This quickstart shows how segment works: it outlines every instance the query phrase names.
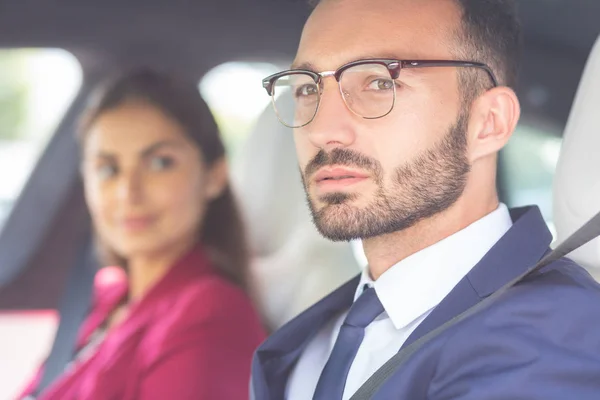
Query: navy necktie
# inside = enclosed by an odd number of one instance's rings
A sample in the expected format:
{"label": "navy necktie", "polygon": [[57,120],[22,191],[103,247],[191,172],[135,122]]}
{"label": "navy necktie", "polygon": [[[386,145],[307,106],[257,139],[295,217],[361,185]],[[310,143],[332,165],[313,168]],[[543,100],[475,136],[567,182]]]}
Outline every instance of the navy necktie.
{"label": "navy necktie", "polygon": [[314,395],[313,400],[341,400],[342,398],[348,373],[362,341],[364,337],[365,329],[374,319],[384,311],[384,309],[373,288],[368,288],[362,294],[354,303],[351,307],[342,325],[331,354],[320,376]]}

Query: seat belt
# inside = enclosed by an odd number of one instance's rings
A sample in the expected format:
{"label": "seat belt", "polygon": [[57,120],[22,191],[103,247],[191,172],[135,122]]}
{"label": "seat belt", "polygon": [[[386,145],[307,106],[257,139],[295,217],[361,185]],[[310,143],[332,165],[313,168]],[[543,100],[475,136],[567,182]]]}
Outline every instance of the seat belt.
{"label": "seat belt", "polygon": [[57,378],[63,373],[68,363],[72,361],[80,328],[89,311],[93,290],[93,284],[97,266],[93,241],[90,234],[87,234],[82,247],[77,257],[69,278],[65,294],[62,299],[59,309],[60,320],[51,351],[44,365],[40,382],[32,397],[38,396]]}
{"label": "seat belt", "polygon": [[386,381],[401,367],[424,345],[458,323],[491,305],[497,299],[509,290],[513,286],[532,274],[589,242],[600,235],[600,212],[553,250],[544,257],[535,265],[503,286],[491,295],[420,338],[397,353],[372,375],[357,391],[349,400],[370,400]]}

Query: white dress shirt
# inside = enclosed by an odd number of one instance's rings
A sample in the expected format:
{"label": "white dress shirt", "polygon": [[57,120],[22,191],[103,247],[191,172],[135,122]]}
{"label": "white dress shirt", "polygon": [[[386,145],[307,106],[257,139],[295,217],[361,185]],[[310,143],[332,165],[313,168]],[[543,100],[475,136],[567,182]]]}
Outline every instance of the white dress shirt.
{"label": "white dress shirt", "polygon": [[[365,335],[350,369],[346,382],[343,399],[348,400],[369,377],[398,351],[409,336],[416,328],[509,229],[512,223],[508,210],[504,204],[500,204],[498,209],[451,236],[406,258],[390,268],[375,281],[371,279],[367,268],[363,271],[355,296],[356,301],[366,286],[373,286],[386,311],[365,329]],[[332,350],[347,311],[346,311],[325,325],[307,346],[291,374],[286,389],[286,399],[291,400],[306,400],[312,398],[320,375]]]}

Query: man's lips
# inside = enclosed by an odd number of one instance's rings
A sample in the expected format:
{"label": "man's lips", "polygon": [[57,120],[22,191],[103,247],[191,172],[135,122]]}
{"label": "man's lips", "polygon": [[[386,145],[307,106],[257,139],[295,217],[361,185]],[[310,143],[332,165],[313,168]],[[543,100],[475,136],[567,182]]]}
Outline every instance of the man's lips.
{"label": "man's lips", "polygon": [[343,188],[365,180],[370,176],[367,174],[347,168],[339,167],[335,167],[333,168],[323,168],[315,174],[314,181],[319,189],[328,190],[333,190]]}

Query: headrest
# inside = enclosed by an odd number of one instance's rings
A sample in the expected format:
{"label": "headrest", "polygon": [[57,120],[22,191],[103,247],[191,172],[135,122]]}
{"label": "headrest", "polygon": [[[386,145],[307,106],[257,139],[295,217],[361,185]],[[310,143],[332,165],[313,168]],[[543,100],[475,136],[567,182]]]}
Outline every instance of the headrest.
{"label": "headrest", "polygon": [[[561,242],[600,211],[600,36],[590,55],[579,85],[566,128],[554,182],[554,219],[557,231],[557,242]],[[600,276],[600,239],[596,239],[568,256],[583,266],[598,280]]]}
{"label": "headrest", "polygon": [[248,226],[249,237],[254,256],[251,268],[251,277],[256,299],[265,319],[273,329],[278,327],[361,271],[349,243],[334,243],[323,238],[314,227],[307,204],[297,161],[292,130],[280,124],[270,105],[259,119],[244,148],[232,167],[232,181]]}

